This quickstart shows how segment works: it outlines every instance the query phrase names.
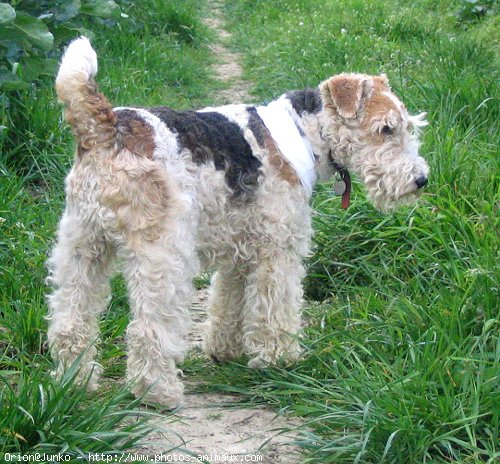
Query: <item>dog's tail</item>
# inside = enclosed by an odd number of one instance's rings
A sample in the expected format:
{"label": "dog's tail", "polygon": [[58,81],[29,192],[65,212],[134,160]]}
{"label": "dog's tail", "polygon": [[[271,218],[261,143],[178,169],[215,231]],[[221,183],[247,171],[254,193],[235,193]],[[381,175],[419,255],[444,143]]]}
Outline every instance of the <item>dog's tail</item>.
{"label": "dog's tail", "polygon": [[97,72],[97,57],[88,39],[83,36],[71,42],[63,56],[56,80],[56,89],[59,101],[66,106],[65,116],[72,128],[79,146],[84,149],[90,149],[97,145],[102,145],[109,148],[114,142],[116,131],[115,126],[116,118],[111,105],[103,94],[98,92],[94,78]]}

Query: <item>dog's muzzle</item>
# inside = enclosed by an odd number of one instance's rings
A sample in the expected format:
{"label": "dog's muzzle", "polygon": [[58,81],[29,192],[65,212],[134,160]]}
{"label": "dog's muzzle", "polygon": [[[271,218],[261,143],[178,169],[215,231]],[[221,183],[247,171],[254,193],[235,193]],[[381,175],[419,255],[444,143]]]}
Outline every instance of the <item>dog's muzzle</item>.
{"label": "dog's muzzle", "polygon": [[428,184],[428,178],[424,175],[422,175],[415,180],[416,186],[417,184],[417,189],[421,189],[422,188]]}

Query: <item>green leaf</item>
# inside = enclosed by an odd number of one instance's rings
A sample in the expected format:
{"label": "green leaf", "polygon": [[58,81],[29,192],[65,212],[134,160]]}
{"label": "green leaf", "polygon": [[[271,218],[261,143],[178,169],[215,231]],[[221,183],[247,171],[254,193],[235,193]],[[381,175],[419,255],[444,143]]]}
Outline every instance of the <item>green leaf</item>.
{"label": "green leaf", "polygon": [[51,30],[54,36],[54,40],[56,47],[60,44],[70,42],[71,40],[83,35],[92,39],[94,34],[89,30],[82,27],[75,27],[61,24],[61,25],[54,26]]}
{"label": "green leaf", "polygon": [[14,22],[15,27],[23,32],[34,45],[43,50],[47,51],[51,49],[53,45],[54,37],[49,31],[47,27],[42,21],[27,14],[26,13],[18,12],[17,16]]}
{"label": "green leaf", "polygon": [[112,0],[86,0],[84,4],[81,7],[81,13],[102,18],[106,19],[111,18],[119,18],[121,11],[120,7]]}
{"label": "green leaf", "polygon": [[21,90],[27,87],[28,85],[27,83],[22,81],[18,76],[5,69],[0,69],[0,89],[8,91]]}
{"label": "green leaf", "polygon": [[4,3],[0,3],[0,24],[3,24],[12,22],[16,17],[16,13],[14,9],[11,5]]}
{"label": "green leaf", "polygon": [[54,76],[57,69],[58,60],[54,59],[39,57],[30,57],[23,59],[21,63],[22,67],[21,75],[24,81],[29,82],[37,79],[41,75]]}
{"label": "green leaf", "polygon": [[60,12],[56,14],[55,18],[57,22],[62,23],[67,21],[75,17],[79,14],[81,6],[80,0],[60,0],[61,7],[60,8]]}
{"label": "green leaf", "polygon": [[3,42],[3,45],[14,42],[21,43],[26,39],[26,34],[19,30],[14,27],[13,23],[8,23],[10,24],[5,24],[0,27],[0,41]]}

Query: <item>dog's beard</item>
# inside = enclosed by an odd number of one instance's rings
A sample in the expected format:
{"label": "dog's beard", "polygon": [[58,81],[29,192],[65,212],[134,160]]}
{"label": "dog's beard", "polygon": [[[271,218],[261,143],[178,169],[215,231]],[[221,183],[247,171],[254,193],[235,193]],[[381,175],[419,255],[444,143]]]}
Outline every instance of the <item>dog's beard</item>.
{"label": "dog's beard", "polygon": [[389,212],[398,208],[398,207],[412,205],[416,203],[422,192],[421,190],[417,189],[415,182],[411,182],[405,188],[401,188],[395,191],[389,191],[383,188],[371,185],[366,187],[367,193],[367,197],[376,209],[382,212]]}
{"label": "dog's beard", "polygon": [[[360,163],[361,169],[356,170],[354,165],[355,172],[362,181],[365,187],[368,198],[376,209],[384,212],[392,210],[403,205],[410,205],[416,202],[422,191],[418,186],[416,181],[419,177],[427,175],[429,169],[424,159],[417,155],[397,156],[390,156],[380,151],[370,158],[370,154],[365,152],[364,163]],[[372,162],[365,162],[368,160]]]}

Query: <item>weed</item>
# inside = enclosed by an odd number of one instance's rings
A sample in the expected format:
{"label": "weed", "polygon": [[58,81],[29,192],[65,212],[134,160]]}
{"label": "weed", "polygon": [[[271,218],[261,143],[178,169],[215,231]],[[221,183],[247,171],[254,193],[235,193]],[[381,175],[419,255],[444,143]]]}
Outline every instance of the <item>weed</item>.
{"label": "weed", "polygon": [[147,420],[160,415],[139,410],[140,400],[131,398],[128,386],[117,387],[100,398],[99,407],[95,407],[84,387],[75,385],[75,378],[78,367],[77,363],[66,371],[65,376],[59,381],[47,376],[47,371],[50,367],[45,358],[35,357],[29,364],[20,362],[17,372],[9,371],[5,374],[0,374],[0,409],[2,413],[0,420],[2,435],[0,439],[0,453],[63,453],[68,457],[78,457],[86,460],[88,453],[103,452],[110,454],[129,448],[150,433],[155,427]]}

